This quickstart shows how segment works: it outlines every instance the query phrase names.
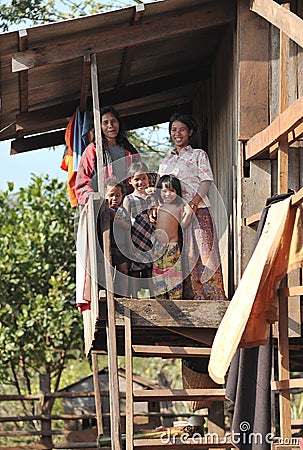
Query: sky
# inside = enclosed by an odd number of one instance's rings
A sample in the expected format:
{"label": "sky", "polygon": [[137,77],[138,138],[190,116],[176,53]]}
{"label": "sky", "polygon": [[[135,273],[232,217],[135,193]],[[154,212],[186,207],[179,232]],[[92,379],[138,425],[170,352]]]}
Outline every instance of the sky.
{"label": "sky", "polygon": [[10,155],[10,141],[0,142],[0,190],[7,190],[7,182],[14,182],[14,190],[16,191],[28,185],[30,181],[32,172],[36,175],[43,175],[48,174],[52,178],[57,178],[61,181],[67,181],[67,172],[63,171],[60,167],[64,150],[64,146],[59,146],[54,149],[42,149],[14,155]]}

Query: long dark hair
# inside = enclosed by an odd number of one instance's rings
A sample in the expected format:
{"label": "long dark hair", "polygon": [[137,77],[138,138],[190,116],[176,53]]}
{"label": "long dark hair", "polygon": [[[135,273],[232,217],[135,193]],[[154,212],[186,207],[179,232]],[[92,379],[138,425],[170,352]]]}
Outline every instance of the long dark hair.
{"label": "long dark hair", "polygon": [[197,124],[196,122],[190,115],[186,114],[175,113],[170,117],[169,122],[169,134],[171,134],[171,130],[173,122],[175,121],[179,121],[186,125],[189,130],[192,130],[192,134],[189,138],[189,143],[192,147],[196,147],[198,145],[197,132]]}
{"label": "long dark hair", "polygon": [[161,196],[161,189],[164,187],[175,190],[177,195],[175,199],[172,203],[179,205],[182,203],[182,191],[181,184],[179,179],[173,175],[162,175],[158,180],[156,184],[155,200],[160,204],[164,203],[163,202]]}
{"label": "long dark hair", "polygon": [[[127,136],[127,131],[124,123],[120,115],[116,109],[112,106],[111,105],[107,105],[107,106],[102,107],[100,112],[101,120],[102,122],[102,117],[103,115],[108,113],[112,113],[119,123],[119,130],[116,140],[117,138],[117,144],[118,144],[125,149],[131,152],[132,153],[138,153],[138,152],[132,144],[128,141]],[[101,130],[103,142],[106,147],[107,143],[107,140],[103,133],[102,128],[101,126]]]}

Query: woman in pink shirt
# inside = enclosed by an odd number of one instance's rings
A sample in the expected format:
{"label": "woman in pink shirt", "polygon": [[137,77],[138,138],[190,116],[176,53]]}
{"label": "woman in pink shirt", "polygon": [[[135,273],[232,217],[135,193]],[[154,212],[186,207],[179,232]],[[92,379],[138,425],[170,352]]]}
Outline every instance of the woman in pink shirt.
{"label": "woman in pink shirt", "polygon": [[[128,140],[126,137],[126,130],[119,114],[112,106],[106,106],[101,109],[101,126],[103,146],[103,156],[104,178],[105,180],[113,177],[117,178],[119,182],[122,182],[126,191],[128,186],[126,179],[126,174],[130,164],[134,161],[139,161],[140,157],[137,151]],[[82,155],[78,169],[75,188],[75,193],[79,204],[83,204],[87,203],[90,193],[98,191],[97,180],[97,160],[95,143],[91,143],[87,147]]]}

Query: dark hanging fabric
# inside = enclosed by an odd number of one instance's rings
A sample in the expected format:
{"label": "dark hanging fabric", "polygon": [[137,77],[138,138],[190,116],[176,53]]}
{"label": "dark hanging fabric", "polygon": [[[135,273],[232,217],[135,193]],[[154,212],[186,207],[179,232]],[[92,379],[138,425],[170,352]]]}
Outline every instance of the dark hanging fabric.
{"label": "dark hanging fabric", "polygon": [[[271,337],[267,345],[251,348],[238,348],[232,360],[227,377],[226,386],[226,396],[228,400],[228,408],[231,418],[231,437],[236,447],[242,450],[270,450],[271,446],[271,389],[270,385],[272,366],[272,344]],[[293,190],[286,194],[275,195],[267,199],[265,208],[263,209],[257,230],[256,239],[254,249],[260,237],[265,223],[268,211],[271,205],[288,197],[294,194]]]}

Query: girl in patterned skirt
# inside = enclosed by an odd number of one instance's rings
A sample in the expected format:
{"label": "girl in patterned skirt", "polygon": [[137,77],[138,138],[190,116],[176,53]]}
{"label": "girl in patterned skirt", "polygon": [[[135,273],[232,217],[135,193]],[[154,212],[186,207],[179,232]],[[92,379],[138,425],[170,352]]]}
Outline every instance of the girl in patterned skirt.
{"label": "girl in patterned skirt", "polygon": [[156,228],[154,238],[154,257],[153,270],[154,292],[155,297],[159,299],[167,299],[175,300],[182,299],[182,278],[181,251],[179,243],[179,228],[185,228],[191,221],[192,211],[189,205],[184,205],[181,196],[181,185],[179,180],[172,175],[164,175],[157,181],[155,197],[158,204]]}

